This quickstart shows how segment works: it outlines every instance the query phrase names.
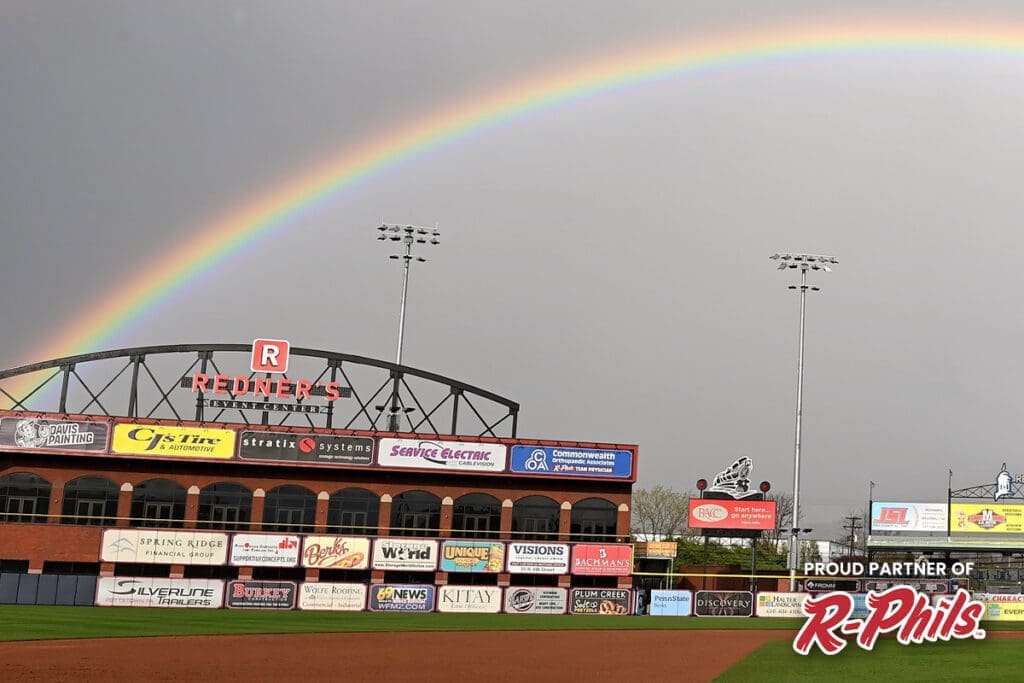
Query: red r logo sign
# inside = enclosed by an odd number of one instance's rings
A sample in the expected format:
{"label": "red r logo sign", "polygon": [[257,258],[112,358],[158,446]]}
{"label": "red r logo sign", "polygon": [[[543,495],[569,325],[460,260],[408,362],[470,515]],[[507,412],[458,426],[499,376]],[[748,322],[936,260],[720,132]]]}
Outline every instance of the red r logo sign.
{"label": "red r logo sign", "polygon": [[255,339],[252,347],[251,370],[256,373],[287,373],[290,346],[289,342],[284,340],[262,339]]}

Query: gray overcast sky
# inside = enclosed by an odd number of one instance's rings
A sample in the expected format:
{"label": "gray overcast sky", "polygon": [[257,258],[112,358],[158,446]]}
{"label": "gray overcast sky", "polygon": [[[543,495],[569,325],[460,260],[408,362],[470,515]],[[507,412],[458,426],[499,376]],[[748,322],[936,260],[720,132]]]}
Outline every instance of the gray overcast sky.
{"label": "gray overcast sky", "polygon": [[[238,341],[278,335],[297,345],[393,358],[401,275],[373,231],[380,220],[441,226],[443,242],[413,274],[405,351],[407,364],[462,379],[522,402],[521,436],[639,443],[641,486],[663,483],[685,491],[743,454],[754,458],[754,477],[791,489],[798,301],[767,256],[785,250],[835,254],[842,263],[808,300],[802,505],[806,524],[824,529],[866,501],[870,479],[880,500],[942,500],[949,466],[962,486],[992,481],[1002,462],[1022,473],[1018,410],[1024,371],[1017,359],[1024,332],[1020,301],[1024,57],[932,52],[786,60],[671,79],[591,98],[516,120],[388,171],[238,258],[109,345]],[[327,156],[455,102],[535,75],[648,45],[815,20],[845,21],[847,7],[884,25],[887,17],[926,21],[950,17],[963,3],[721,2],[618,3],[614,2],[32,2],[6,1],[0,10],[0,290],[4,292],[0,367],[43,359],[34,354],[62,325],[222,212],[243,204]],[[988,21],[1024,38],[1020,4],[974,2],[963,19]]]}

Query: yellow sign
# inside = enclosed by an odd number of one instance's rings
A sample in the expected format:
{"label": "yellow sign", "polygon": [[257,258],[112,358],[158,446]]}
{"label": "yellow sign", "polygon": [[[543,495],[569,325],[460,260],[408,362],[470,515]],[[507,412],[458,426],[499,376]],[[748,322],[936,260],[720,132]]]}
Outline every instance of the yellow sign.
{"label": "yellow sign", "polygon": [[1024,621],[1024,602],[1020,601],[1023,596],[1017,595],[1009,595],[1007,596],[992,596],[984,601],[986,608],[985,614],[982,618],[983,620],[1002,621]]}
{"label": "yellow sign", "polygon": [[235,432],[231,430],[155,425],[117,424],[114,429],[112,452],[120,454],[145,455],[167,457],[186,457],[227,459],[233,457],[235,446]]}
{"label": "yellow sign", "polygon": [[999,504],[980,502],[982,503],[953,503],[950,510],[951,526],[951,533],[1024,533],[1024,505],[1018,504]]}

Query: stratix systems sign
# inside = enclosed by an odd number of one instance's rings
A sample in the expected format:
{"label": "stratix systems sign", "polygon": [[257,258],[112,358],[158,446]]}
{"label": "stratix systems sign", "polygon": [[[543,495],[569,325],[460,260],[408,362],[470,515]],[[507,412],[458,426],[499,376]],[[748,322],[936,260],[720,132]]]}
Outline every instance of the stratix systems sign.
{"label": "stratix systems sign", "polygon": [[338,436],[319,434],[303,434],[245,431],[241,433],[238,457],[243,460],[313,463],[341,465],[367,466],[372,463],[373,439],[368,437]]}

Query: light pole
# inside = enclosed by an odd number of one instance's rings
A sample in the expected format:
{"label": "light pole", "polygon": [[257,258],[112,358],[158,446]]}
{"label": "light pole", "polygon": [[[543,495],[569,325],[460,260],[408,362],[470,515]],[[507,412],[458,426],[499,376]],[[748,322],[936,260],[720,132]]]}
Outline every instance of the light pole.
{"label": "light pole", "polygon": [[799,289],[800,295],[798,374],[795,431],[793,505],[793,516],[790,545],[790,577],[789,590],[794,592],[799,559],[799,550],[797,546],[797,539],[799,524],[799,494],[802,417],[802,396],[806,294],[807,290],[820,291],[819,287],[807,285],[807,270],[831,272],[831,266],[838,263],[837,259],[831,256],[795,253],[776,253],[769,258],[780,261],[778,270],[799,269],[801,274],[801,285],[788,285],[789,290]]}
{"label": "light pole", "polygon": [[[401,365],[402,361],[405,316],[407,299],[410,265],[412,261],[425,262],[425,258],[412,255],[413,244],[427,244],[436,245],[440,243],[438,238],[440,234],[436,228],[431,229],[422,227],[382,224],[377,228],[379,232],[378,240],[404,243],[404,253],[392,254],[389,259],[403,260],[403,280],[397,342],[396,365]],[[399,431],[401,408],[399,404],[399,376],[394,376],[389,412],[388,429],[393,432]]]}

